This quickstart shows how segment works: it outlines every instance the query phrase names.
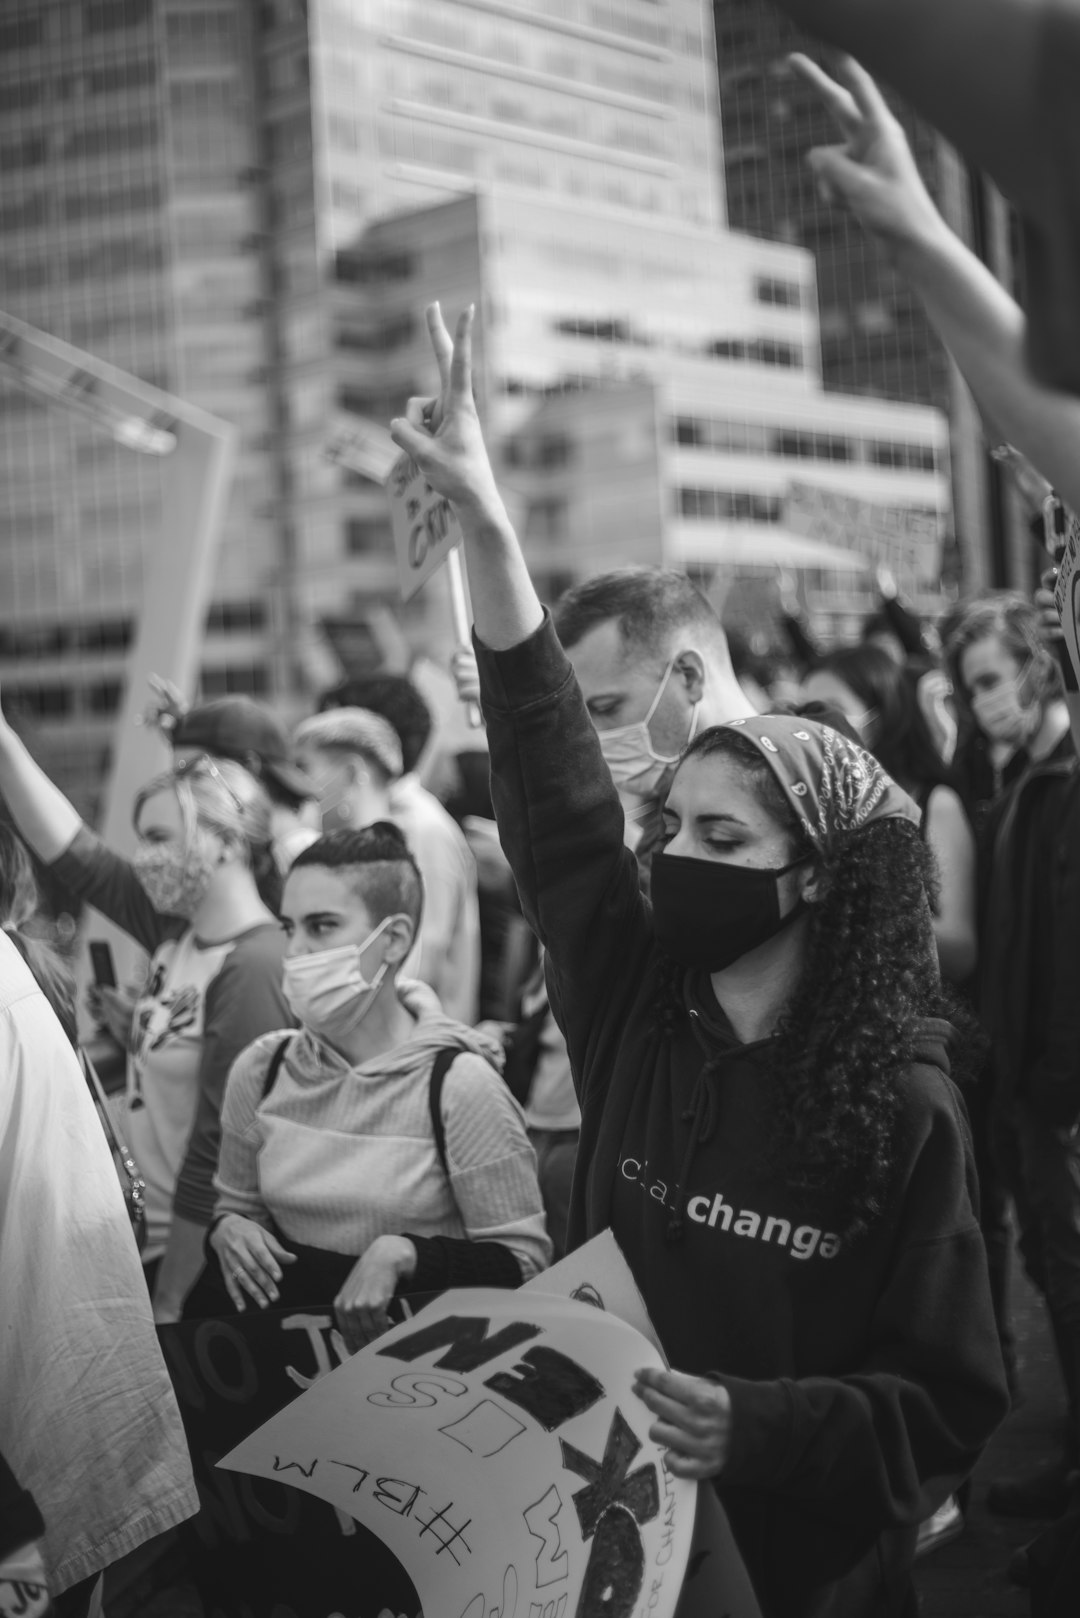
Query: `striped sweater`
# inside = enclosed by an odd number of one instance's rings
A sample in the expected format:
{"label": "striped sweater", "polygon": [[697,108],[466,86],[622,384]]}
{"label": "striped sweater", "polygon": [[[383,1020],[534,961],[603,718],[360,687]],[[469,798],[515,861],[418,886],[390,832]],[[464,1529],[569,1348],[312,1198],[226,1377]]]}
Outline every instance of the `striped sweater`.
{"label": "striped sweater", "polygon": [[[440,1014],[420,1012],[412,1037],[388,1053],[355,1067],[307,1030],[294,1037],[270,1094],[263,1096],[268,1066],[286,1031],[261,1037],[238,1058],[229,1076],[222,1113],[222,1143],[217,1177],[217,1215],[235,1213],[278,1228],[287,1241],[359,1257],[380,1234],[404,1234],[500,1243],[516,1256],[524,1280],[546,1267],[551,1257],[532,1151],[521,1112],[491,1062],[498,1059],[492,1040]],[[446,1075],[442,1098],[449,1181],[438,1158],[429,1107],[429,1076],[436,1053],[449,1045],[462,1049]]]}

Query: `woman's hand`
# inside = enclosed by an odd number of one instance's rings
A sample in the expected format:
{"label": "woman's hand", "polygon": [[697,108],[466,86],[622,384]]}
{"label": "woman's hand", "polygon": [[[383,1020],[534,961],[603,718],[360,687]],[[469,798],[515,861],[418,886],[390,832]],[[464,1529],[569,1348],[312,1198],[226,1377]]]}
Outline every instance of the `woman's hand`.
{"label": "woman's hand", "polygon": [[459,511],[487,521],[506,521],[482,434],[472,389],[472,336],[475,310],[471,305],[459,319],[453,341],[446,328],[437,302],[426,309],[427,324],[440,373],[442,391],[439,399],[415,397],[408,401],[406,416],[390,422],[390,433],[395,442],[412,457],[432,487]]}
{"label": "woman's hand", "polygon": [[714,1476],[723,1469],[729,1455],[731,1434],[731,1399],[726,1388],[711,1381],[677,1372],[646,1368],[637,1372],[634,1391],[658,1419],[649,1430],[650,1439],[666,1448],[666,1463],[674,1476],[690,1479],[703,1479]]}
{"label": "woman's hand", "polygon": [[354,1353],[390,1328],[387,1308],[396,1291],[399,1281],[414,1275],[417,1262],[416,1248],[406,1237],[386,1235],[375,1239],[354,1267],[335,1300],[334,1306],[337,1322],[349,1352]]}
{"label": "woman's hand", "polygon": [[278,1283],[282,1278],[282,1265],[293,1264],[297,1258],[260,1224],[241,1215],[231,1214],[220,1221],[209,1239],[219,1258],[227,1292],[239,1312],[246,1309],[245,1292],[263,1309],[278,1300]]}
{"label": "woman's hand", "polygon": [[98,1026],[105,1028],[112,1038],[126,1051],[130,1050],[135,1008],[137,997],[131,989],[92,985],[87,992],[87,1005]]}
{"label": "woman's hand", "polygon": [[891,250],[922,241],[945,228],[924,184],[902,128],[870,76],[850,56],[837,59],[835,80],[808,58],[797,53],[788,58],[791,69],[813,89],[834,120],[843,139],[841,144],[813,149],[807,159],[822,191],[829,199],[840,199],[870,233],[876,236]]}

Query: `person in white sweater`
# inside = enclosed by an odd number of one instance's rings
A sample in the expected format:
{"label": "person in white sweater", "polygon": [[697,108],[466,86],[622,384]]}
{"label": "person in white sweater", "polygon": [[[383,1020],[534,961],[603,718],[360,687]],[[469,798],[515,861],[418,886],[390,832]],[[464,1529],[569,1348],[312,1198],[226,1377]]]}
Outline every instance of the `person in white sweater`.
{"label": "person in white sweater", "polygon": [[533,1155],[520,1109],[499,1076],[497,1043],[442,1014],[429,990],[397,982],[420,922],[424,890],[417,865],[397,827],[380,821],[361,830],[332,832],[307,848],[290,868],[281,905],[288,940],[283,991],[302,1029],[263,1036],[241,1054],[230,1073],[225,1094],[215,1216],[210,1239],[232,1307],[334,1305],[347,1345],[354,1350],[388,1327],[387,1307],[396,1292],[431,1292],[452,1285],[516,1286],[548,1265],[551,1256]]}

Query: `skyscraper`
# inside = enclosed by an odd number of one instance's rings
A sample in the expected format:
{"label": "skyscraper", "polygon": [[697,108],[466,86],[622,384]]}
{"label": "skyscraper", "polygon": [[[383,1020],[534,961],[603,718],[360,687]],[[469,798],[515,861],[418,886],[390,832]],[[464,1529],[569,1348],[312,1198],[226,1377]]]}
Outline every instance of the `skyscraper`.
{"label": "skyscraper", "polygon": [[[203,694],[243,690],[287,705],[303,689],[307,626],[329,611],[394,605],[396,583],[383,490],[327,461],[323,448],[341,411],[384,421],[435,380],[421,312],[426,297],[479,301],[483,403],[496,447],[561,394],[599,380],[657,390],[652,458],[672,470],[657,492],[656,547],[704,570],[767,548],[782,526],[780,489],[791,473],[939,515],[948,507],[948,453],[939,416],[919,404],[891,409],[823,393],[813,265],[805,251],[727,231],[712,17],[705,0],[546,0],[530,7],[494,0],[8,0],[0,10],[0,306],[236,422],[241,447],[203,655]],[[0,494],[0,681],[40,726],[42,752],[86,808],[92,808],[139,592],[139,535],[157,496],[153,465],[7,389],[0,394],[4,473]]]}
{"label": "skyscraper", "polygon": [[[807,87],[787,72],[784,60],[790,51],[819,49],[769,0],[714,0],[728,218],[732,227],[771,240],[802,244],[813,252],[817,268],[823,378],[827,388],[931,405],[948,414],[951,429],[956,527],[968,587],[991,581],[990,531],[993,519],[981,421],[950,359],[927,320],[920,301],[888,264],[877,246],[843,210],[819,194],[805,160],[812,146],[835,143],[839,137],[832,119]],[[974,231],[972,179],[955,151],[893,98],[925,181],[950,225],[968,242]],[[1024,557],[1013,556],[1010,570],[1020,579]],[[1010,509],[1003,520],[1019,529],[1018,514]]]}

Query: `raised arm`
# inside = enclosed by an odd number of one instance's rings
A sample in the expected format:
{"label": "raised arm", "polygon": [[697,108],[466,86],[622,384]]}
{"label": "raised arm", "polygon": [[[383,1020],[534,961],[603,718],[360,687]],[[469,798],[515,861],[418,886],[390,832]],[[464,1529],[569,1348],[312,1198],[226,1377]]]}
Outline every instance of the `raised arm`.
{"label": "raised arm", "polygon": [[19,834],[43,863],[51,863],[71,845],[82,825],[82,820],[77,811],[37,764],[5,718],[0,713],[0,794],[9,809]]}
{"label": "raised arm", "polygon": [[812,150],[808,160],[823,190],[845,204],[880,245],[922,301],[930,321],[953,356],[994,433],[1023,451],[1073,509],[1080,509],[1080,400],[1039,384],[1028,371],[1026,360],[1027,322],[1021,309],[982,263],[948,228],[925,188],[902,129],[869,75],[851,59],[840,60],[835,81],[804,56],[793,56],[790,65],[813,88],[833,116],[842,139],[837,145]]}
{"label": "raised arm", "polygon": [[434,488],[451,502],[464,534],[476,634],[492,651],[502,651],[520,644],[539,627],[544,613],[498,490],[486,450],[472,392],[471,346],[474,312],[472,305],[459,319],[455,341],[451,340],[437,303],[427,310],[428,327],[439,367],[442,386],[441,399],[410,399],[406,417],[390,423],[393,440],[412,456]]}

